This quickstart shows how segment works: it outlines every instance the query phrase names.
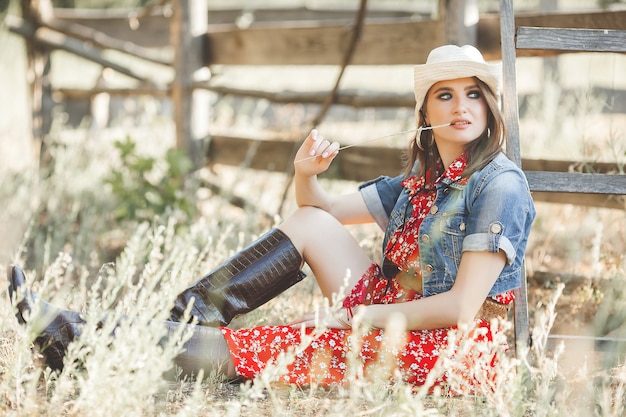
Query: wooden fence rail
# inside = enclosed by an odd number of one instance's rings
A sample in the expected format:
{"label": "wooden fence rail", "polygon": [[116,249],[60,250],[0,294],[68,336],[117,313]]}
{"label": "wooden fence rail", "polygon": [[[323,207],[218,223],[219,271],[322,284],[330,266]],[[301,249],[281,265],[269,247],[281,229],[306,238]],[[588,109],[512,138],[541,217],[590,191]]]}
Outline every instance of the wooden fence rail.
{"label": "wooden fence rail", "polygon": [[[268,9],[254,13],[254,19],[248,27],[240,27],[235,24],[233,17],[242,14],[241,10],[210,11],[207,18],[209,58],[206,64],[267,65],[282,65],[297,62],[313,65],[331,65],[340,63],[341,55],[338,51],[345,36],[346,24],[351,24],[355,11],[317,9],[313,12],[301,8],[291,9]],[[365,25],[366,37],[360,45],[353,65],[368,63],[376,65],[414,64],[425,60],[428,51],[444,42],[443,30],[445,25],[430,19],[430,11],[369,10]],[[62,22],[76,23],[112,37],[145,47],[162,48],[170,46],[169,29],[169,13],[152,14],[141,19],[139,30],[129,25],[129,12],[91,12],[69,9],[55,9],[55,18]],[[538,27],[623,29],[626,25],[626,10],[599,11],[544,13],[521,13],[516,15],[516,24],[520,26]],[[476,45],[484,54],[487,59],[501,59],[500,18],[499,13],[487,13],[480,16],[476,26]],[[520,51],[519,56],[558,55],[559,51]],[[421,20],[414,21],[414,14],[422,15]],[[259,51],[266,51],[270,48],[270,53],[263,55]]]}
{"label": "wooden fence rail", "polygon": [[[610,208],[615,209],[626,209],[626,197],[618,195],[605,195],[613,190],[618,194],[620,190],[626,189],[626,176],[621,165],[613,163],[526,159],[522,158],[522,166],[527,176],[535,200],[556,203]],[[293,151],[298,141],[274,140],[270,139],[262,140],[224,135],[210,135],[206,153],[208,164],[242,165],[242,161],[246,161],[246,168],[287,173]],[[397,176],[402,168],[403,149],[380,146],[357,146],[347,150],[340,152],[329,171],[323,174],[321,178],[355,181],[365,181],[380,175]],[[580,178],[594,179],[589,184],[581,186]]]}

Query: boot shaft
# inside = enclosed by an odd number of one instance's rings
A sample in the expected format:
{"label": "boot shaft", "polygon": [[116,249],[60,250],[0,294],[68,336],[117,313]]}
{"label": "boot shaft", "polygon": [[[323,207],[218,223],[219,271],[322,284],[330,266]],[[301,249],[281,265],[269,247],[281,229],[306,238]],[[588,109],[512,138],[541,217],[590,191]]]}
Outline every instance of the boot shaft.
{"label": "boot shaft", "polygon": [[300,269],[302,265],[302,257],[287,235],[279,229],[272,229],[256,241],[237,253],[212,271],[197,281],[177,297],[170,319],[172,321],[180,321],[187,305],[193,301],[191,314],[202,326],[225,326],[235,317],[253,310],[269,301],[303,279],[305,275]]}

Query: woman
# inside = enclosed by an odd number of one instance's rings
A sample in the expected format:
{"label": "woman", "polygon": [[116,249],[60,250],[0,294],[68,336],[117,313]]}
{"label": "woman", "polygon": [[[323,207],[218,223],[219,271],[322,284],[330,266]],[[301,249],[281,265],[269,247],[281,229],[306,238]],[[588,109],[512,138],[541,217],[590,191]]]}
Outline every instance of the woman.
{"label": "woman", "polygon": [[[280,378],[284,382],[304,385],[312,382],[330,384],[349,382],[347,360],[353,313],[358,308],[362,321],[372,327],[364,336],[358,353],[364,375],[374,375],[377,356],[386,349],[380,338],[391,317],[404,317],[406,324],[406,342],[393,351],[393,362],[403,380],[418,385],[423,384],[448,341],[448,332],[461,323],[474,323],[489,330],[489,317],[504,316],[513,298],[511,291],[520,285],[524,253],[535,211],[523,172],[501,153],[505,131],[498,103],[500,65],[488,64],[474,47],[447,45],[432,50],[425,64],[414,66],[417,133],[408,150],[408,160],[403,174],[395,178],[381,177],[361,186],[358,192],[341,196],[330,196],[319,186],[317,175],[327,170],[340,148],[313,131],[306,139],[295,157],[295,186],[298,209],[283,223],[205,276],[178,296],[167,327],[175,329],[187,304],[193,303],[192,314],[199,324],[176,363],[188,371],[220,369],[227,377],[252,378],[286,349],[301,344],[301,327],[313,328],[316,323],[312,314],[287,325],[235,330],[225,327],[233,317],[258,307],[303,278],[300,269],[303,261],[309,265],[324,296],[330,298],[347,284],[350,293],[343,302],[343,308],[325,317],[328,328],[297,356]],[[76,311],[54,310],[53,319],[38,338],[49,365],[60,369],[67,344],[79,333],[82,320]],[[384,231],[382,266],[372,261],[343,225],[375,221]],[[24,314],[36,298],[23,286],[24,278],[20,268],[10,268],[10,295],[20,289],[25,297],[17,306],[18,321],[25,322]]]}

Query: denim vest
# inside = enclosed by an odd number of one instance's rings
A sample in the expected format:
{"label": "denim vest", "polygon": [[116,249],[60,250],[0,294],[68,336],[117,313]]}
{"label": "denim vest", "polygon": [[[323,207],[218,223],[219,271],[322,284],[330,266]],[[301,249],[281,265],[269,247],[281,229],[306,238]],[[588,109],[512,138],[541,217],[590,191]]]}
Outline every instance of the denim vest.
{"label": "denim vest", "polygon": [[[528,236],[536,213],[525,175],[514,163],[501,153],[482,169],[472,174],[464,186],[445,179],[436,186],[436,199],[431,209],[422,222],[419,230],[418,239],[424,296],[429,296],[450,290],[454,284],[463,251],[487,251],[495,253],[501,250],[506,254],[506,265],[490,291],[489,296],[499,294],[520,286],[523,273],[523,262]],[[401,228],[412,211],[408,190],[402,186],[403,176],[393,178],[382,176],[359,186],[359,189],[370,212],[378,224],[384,230],[383,251],[394,232]]]}

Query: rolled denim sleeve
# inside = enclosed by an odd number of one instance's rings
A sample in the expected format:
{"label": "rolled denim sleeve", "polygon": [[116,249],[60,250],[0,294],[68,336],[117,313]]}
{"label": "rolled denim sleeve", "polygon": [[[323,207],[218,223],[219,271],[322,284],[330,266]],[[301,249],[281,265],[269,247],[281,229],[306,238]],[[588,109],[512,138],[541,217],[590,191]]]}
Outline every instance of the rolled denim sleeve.
{"label": "rolled denim sleeve", "polygon": [[398,176],[393,178],[386,176],[380,176],[380,177],[362,184],[359,186],[359,190],[370,213],[382,230],[386,229],[390,215],[399,196],[403,188],[402,184],[403,176]]}
{"label": "rolled denim sleeve", "polygon": [[526,180],[522,172],[518,170],[508,170],[483,179],[484,183],[476,188],[474,195],[468,196],[471,200],[466,226],[467,234],[463,242],[463,251],[487,251],[495,253],[501,250],[506,254],[508,266],[522,261],[529,230],[529,226],[534,217],[534,208]]}

